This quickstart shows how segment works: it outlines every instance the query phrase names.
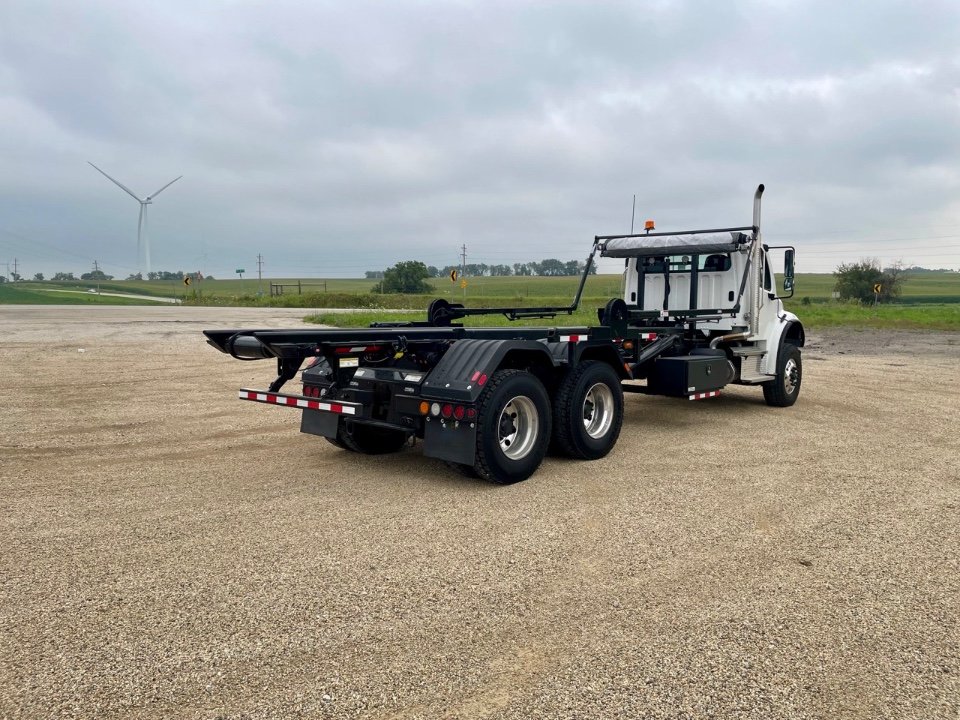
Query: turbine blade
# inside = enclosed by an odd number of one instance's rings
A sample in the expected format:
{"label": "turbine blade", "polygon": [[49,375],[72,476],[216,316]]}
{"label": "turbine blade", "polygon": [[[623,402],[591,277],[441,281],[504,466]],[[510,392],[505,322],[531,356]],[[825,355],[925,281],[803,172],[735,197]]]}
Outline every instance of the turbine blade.
{"label": "turbine blade", "polygon": [[184,176],[179,176],[162,187],[146,198],[148,201],[154,198],[158,195],[165,189]]}
{"label": "turbine blade", "polygon": [[104,176],[130,195],[132,197],[139,202],[142,200],[128,188],[118,181],[110,176],[98,167],[91,162],[88,161],[88,163]]}

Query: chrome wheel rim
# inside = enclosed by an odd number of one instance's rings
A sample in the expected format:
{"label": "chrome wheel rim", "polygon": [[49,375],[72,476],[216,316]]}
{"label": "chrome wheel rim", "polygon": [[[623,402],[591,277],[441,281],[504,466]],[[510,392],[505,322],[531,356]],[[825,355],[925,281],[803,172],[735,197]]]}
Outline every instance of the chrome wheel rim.
{"label": "chrome wheel rim", "polygon": [[793,358],[790,358],[786,363],[784,367],[784,388],[787,394],[793,394],[799,384],[800,378],[799,367]]}
{"label": "chrome wheel rim", "polygon": [[539,433],[539,415],[535,404],[528,396],[516,396],[508,401],[501,412],[498,422],[499,445],[505,456],[512,460],[519,460],[527,456],[533,449]]}
{"label": "chrome wheel rim", "polygon": [[582,417],[585,430],[590,437],[596,439],[600,438],[607,434],[613,422],[614,410],[614,402],[613,393],[608,385],[604,383],[597,383],[590,388],[585,395],[582,410]]}

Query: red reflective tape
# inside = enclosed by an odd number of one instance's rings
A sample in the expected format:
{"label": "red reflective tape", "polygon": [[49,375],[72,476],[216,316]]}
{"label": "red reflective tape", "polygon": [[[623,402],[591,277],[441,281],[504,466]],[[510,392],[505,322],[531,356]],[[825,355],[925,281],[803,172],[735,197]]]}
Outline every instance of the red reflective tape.
{"label": "red reflective tape", "polygon": [[721,393],[718,391],[703,392],[705,393],[694,394],[689,396],[689,400],[696,400],[709,398],[714,397],[718,397]]}
{"label": "red reflective tape", "polygon": [[288,398],[284,398],[285,402],[286,405],[291,406],[296,406],[297,404],[297,398],[295,397],[286,397]]}
{"label": "red reflective tape", "polygon": [[276,395],[267,394],[266,396],[266,400],[267,402],[276,404],[278,399]]}
{"label": "red reflective tape", "polygon": [[481,372],[478,370],[472,374],[471,378],[471,382],[475,382],[480,376]]}
{"label": "red reflective tape", "polygon": [[343,406],[339,404],[330,404],[330,411],[336,413],[343,413]]}

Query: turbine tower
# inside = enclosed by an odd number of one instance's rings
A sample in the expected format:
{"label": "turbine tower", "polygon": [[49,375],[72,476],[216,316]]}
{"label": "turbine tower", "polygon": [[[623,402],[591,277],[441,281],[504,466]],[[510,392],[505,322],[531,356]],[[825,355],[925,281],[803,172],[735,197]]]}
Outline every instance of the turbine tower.
{"label": "turbine tower", "polygon": [[147,216],[147,206],[151,204],[154,198],[183,176],[179,176],[169,182],[158,190],[142,199],[121,183],[107,174],[93,163],[88,161],[91,166],[136,200],[140,205],[137,235],[137,261],[139,269],[142,244],[145,249],[146,272],[148,278],[151,271],[149,238]]}

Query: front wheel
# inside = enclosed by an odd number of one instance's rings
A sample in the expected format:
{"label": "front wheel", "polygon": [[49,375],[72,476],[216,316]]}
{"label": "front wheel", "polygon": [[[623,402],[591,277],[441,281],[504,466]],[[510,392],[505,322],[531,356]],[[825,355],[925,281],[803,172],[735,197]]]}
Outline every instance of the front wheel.
{"label": "front wheel", "polygon": [[767,382],[762,385],[765,400],[768,405],[776,407],[785,407],[792,406],[797,400],[800,390],[802,378],[802,366],[800,349],[790,344],[784,344],[780,349],[777,365],[777,372],[774,380]]}
{"label": "front wheel", "polygon": [[621,429],[623,417],[623,393],[618,375],[608,363],[596,361],[585,361],[568,372],[558,388],[554,409],[554,446],[561,453],[575,458],[592,460],[606,456],[616,443]]}
{"label": "front wheel", "polygon": [[477,426],[477,448],[474,469],[481,477],[499,484],[508,484],[525,480],[536,471],[545,456],[551,433],[551,421],[550,402],[543,384],[531,373],[518,370],[499,370],[492,375],[478,401],[479,407]]}

